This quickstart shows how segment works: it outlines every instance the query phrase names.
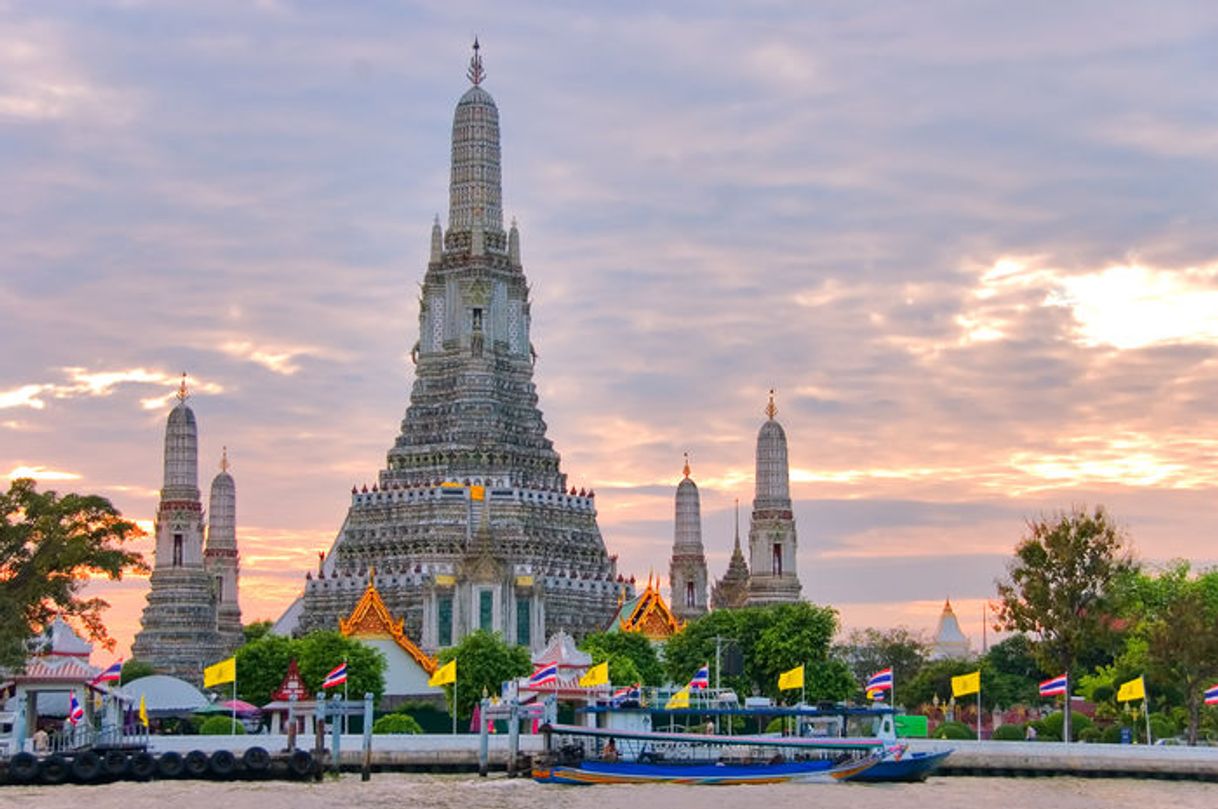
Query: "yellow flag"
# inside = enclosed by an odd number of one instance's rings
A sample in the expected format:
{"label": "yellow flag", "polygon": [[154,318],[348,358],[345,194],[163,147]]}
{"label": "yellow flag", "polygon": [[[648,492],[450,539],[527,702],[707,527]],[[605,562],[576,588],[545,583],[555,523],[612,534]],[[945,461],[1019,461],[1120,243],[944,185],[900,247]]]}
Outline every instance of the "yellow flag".
{"label": "yellow flag", "polygon": [[236,666],[235,657],[231,657],[204,669],[204,688],[226,683],[234,682],[236,678]]}
{"label": "yellow flag", "polygon": [[1119,689],[1116,699],[1120,702],[1126,702],[1141,699],[1145,699],[1146,693],[1145,694],[1144,676],[1140,677],[1122,684]]}
{"label": "yellow flag", "polygon": [[804,687],[805,666],[802,664],[786,672],[781,673],[778,679],[778,687],[780,690],[799,689]]}
{"label": "yellow flag", "polygon": [[590,687],[609,684],[608,661],[606,661],[591,667],[580,679],[578,684],[582,687]]}
{"label": "yellow flag", "polygon": [[139,705],[138,714],[140,722],[147,728],[149,725],[149,719],[147,711],[146,702],[144,694],[141,694]]}
{"label": "yellow flag", "polygon": [[457,662],[455,658],[436,670],[429,680],[428,686],[440,686],[456,682],[457,670]]}
{"label": "yellow flag", "polygon": [[471,500],[476,501],[483,501],[485,498],[485,487],[480,485],[471,485],[470,488]]}
{"label": "yellow flag", "polygon": [[669,710],[685,708],[689,708],[690,704],[690,693],[688,687],[681,689],[672,695],[665,705],[665,709]]}
{"label": "yellow flag", "polygon": [[958,697],[979,693],[980,689],[980,670],[975,672],[958,676],[952,677],[951,681],[953,696]]}

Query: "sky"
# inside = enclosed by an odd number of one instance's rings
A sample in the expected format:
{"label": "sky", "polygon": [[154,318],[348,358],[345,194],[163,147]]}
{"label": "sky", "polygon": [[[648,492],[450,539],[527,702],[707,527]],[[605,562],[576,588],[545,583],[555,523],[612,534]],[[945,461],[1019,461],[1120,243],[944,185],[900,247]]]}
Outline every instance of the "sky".
{"label": "sky", "polygon": [[[1218,413],[1218,8],[1208,2],[704,2],[581,4],[559,2],[0,2],[0,478],[35,476],[43,488],[101,493],[148,529],[157,506],[164,422],[180,372],[189,372],[205,490],[226,445],[237,485],[244,618],[277,618],[343,522],[351,485],[374,481],[406,408],[432,217],[446,211],[451,118],[475,34],[501,118],[505,217],[517,217],[531,294],[540,404],[572,485],[596,489],[601,531],[624,574],[667,573],[675,491],[686,451],[702,496],[704,542],[713,578],[727,567],[737,498],[747,534],[756,434],[771,387],[788,437],[804,596],[837,607],[846,627],[903,625],[930,632],[947,596],[979,647],[983,608],[1029,520],[1077,506],[1106,506],[1147,565],[1183,557],[1202,567],[1218,562]],[[90,586],[113,604],[106,620],[125,654],[145,600],[146,577]]]}

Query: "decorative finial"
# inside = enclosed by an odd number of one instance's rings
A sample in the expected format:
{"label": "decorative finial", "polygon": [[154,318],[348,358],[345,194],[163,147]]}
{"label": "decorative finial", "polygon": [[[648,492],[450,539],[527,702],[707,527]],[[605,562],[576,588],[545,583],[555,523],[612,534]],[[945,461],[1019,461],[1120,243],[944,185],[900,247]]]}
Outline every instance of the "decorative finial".
{"label": "decorative finial", "polygon": [[227,473],[230,467],[230,465],[227,456],[227,448],[225,445],[222,449],[222,458],[220,463],[220,467],[222,472]]}
{"label": "decorative finial", "polygon": [[687,480],[689,478],[691,470],[689,462],[688,452],[684,452],[684,466],[683,470],[684,476]]}
{"label": "decorative finial", "polygon": [[371,564],[369,567],[369,575],[368,584],[369,588],[374,588],[375,572],[375,565]]}
{"label": "decorative finial", "polygon": [[483,69],[480,54],[480,45],[476,36],[473,46],[473,55],[470,61],[470,66],[467,72],[467,76],[473,85],[479,86],[485,77],[485,73]]}
{"label": "decorative finial", "polygon": [[775,418],[777,411],[776,405],[774,399],[774,389],[770,389],[769,394],[769,401],[765,411],[769,419],[772,420]]}
{"label": "decorative finial", "polygon": [[187,379],[187,374],[184,370],[181,375],[181,379],[177,395],[179,402],[183,402],[188,398]]}

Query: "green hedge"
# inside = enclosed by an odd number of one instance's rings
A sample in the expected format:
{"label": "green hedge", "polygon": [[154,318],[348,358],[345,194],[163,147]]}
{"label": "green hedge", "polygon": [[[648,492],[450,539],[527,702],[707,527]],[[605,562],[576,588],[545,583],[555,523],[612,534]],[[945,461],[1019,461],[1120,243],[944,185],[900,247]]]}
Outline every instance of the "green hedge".
{"label": "green hedge", "polygon": [[198,731],[200,735],[245,735],[245,729],[240,721],[234,721],[231,716],[215,715],[209,717],[202,722]]}
{"label": "green hedge", "polygon": [[937,739],[962,740],[977,739],[976,730],[960,722],[953,721],[941,723],[932,733],[931,737]]}
{"label": "green hedge", "polygon": [[995,729],[992,735],[992,739],[996,741],[1023,741],[1026,737],[1026,728],[1021,724],[1004,724]]}
{"label": "green hedge", "polygon": [[403,714],[389,714],[381,717],[374,722],[372,732],[376,734],[422,734],[423,730],[419,723],[411,716]]}

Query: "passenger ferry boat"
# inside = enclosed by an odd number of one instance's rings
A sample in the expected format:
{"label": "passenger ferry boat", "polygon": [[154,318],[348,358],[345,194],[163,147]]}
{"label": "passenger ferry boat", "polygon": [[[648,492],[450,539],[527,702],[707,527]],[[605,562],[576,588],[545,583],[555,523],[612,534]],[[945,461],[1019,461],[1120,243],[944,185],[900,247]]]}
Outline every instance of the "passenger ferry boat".
{"label": "passenger ferry boat", "polygon": [[544,738],[543,752],[534,761],[532,778],[543,783],[577,784],[673,783],[707,785],[838,782],[859,775],[879,763],[885,753],[884,746],[874,739],[809,739],[792,737],[728,736],[709,734],[655,732],[549,724],[541,728]]}

